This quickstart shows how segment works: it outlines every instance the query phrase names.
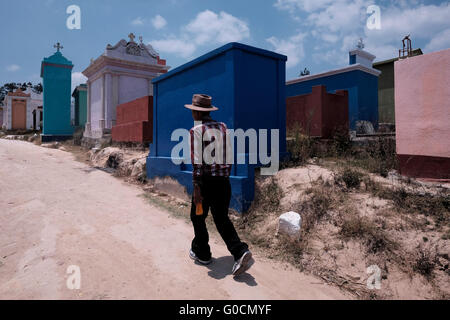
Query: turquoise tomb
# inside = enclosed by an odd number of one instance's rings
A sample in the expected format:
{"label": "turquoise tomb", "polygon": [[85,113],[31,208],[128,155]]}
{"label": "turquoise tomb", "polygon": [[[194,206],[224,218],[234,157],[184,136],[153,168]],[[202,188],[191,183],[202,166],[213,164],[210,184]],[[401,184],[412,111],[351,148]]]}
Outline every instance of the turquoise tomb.
{"label": "turquoise tomb", "polygon": [[71,124],[71,73],[73,66],[72,62],[65,58],[59,50],[62,48],[58,42],[54,47],[58,50],[51,56],[43,59],[41,66],[41,76],[43,79],[43,127],[42,142],[70,139],[73,133],[73,128]]}

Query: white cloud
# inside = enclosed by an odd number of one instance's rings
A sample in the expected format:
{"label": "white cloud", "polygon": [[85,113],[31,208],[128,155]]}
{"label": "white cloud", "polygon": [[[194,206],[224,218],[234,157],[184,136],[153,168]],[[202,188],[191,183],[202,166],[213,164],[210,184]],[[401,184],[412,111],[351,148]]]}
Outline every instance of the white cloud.
{"label": "white cloud", "polygon": [[[359,38],[357,33],[353,33],[345,36],[341,36],[341,40],[340,44],[341,44],[340,48],[341,52],[346,52],[346,53],[351,50],[356,48]],[[366,51],[367,49],[367,45],[366,40],[363,40],[366,46]]]}
{"label": "white cloud", "polygon": [[409,7],[403,8],[395,7],[391,7],[382,11],[381,22],[381,30],[365,30],[368,40],[368,44],[371,44],[375,50],[384,50],[382,47],[395,45],[396,49],[392,54],[398,53],[401,44],[401,40],[406,35],[410,34],[413,42],[413,47],[415,48],[415,41],[422,40],[427,42],[425,52],[448,48],[450,44],[448,29],[450,29],[450,2],[439,6],[431,5],[420,5],[416,7]]}
{"label": "white cloud", "polygon": [[168,38],[170,39],[155,40],[151,41],[151,45],[158,51],[176,55],[180,56],[184,58],[190,58],[195,51],[197,47],[191,42],[180,39],[174,38]]}
{"label": "white cloud", "polygon": [[218,14],[210,10],[206,10],[199,13],[195,18],[182,28],[179,36],[171,35],[165,39],[153,40],[150,42],[158,51],[168,53],[175,54],[184,58],[190,58],[196,50],[198,46],[224,44],[229,42],[238,41],[249,38],[250,34],[249,28],[246,22],[223,11]]}
{"label": "white cloud", "polygon": [[187,31],[197,44],[201,45],[207,43],[224,43],[242,40],[249,37],[250,33],[247,23],[223,11],[217,14],[209,10],[204,11],[199,13],[196,18],[187,25],[184,29]]}
{"label": "white cloud", "polygon": [[[157,15],[150,20],[150,21],[154,28],[158,30],[163,28],[167,25],[167,21],[160,15]],[[148,24],[149,20],[141,17],[138,17],[131,21],[131,25],[136,26],[143,26]]]}
{"label": "white cloud", "polygon": [[75,88],[76,87],[81,84],[86,83],[87,79],[81,72],[73,72],[71,75],[72,89],[72,93]]}
{"label": "white cloud", "polygon": [[[410,34],[413,41],[413,48],[417,48],[416,41],[427,43],[423,52],[434,51],[450,47],[450,2],[444,2],[438,5],[428,4],[421,0],[404,0],[381,3],[371,0],[277,0],[274,5],[280,10],[285,10],[290,12],[293,18],[297,20],[302,28],[312,28],[311,35],[316,41],[314,47],[310,49],[314,59],[328,61],[336,66],[347,58],[347,51],[355,47],[359,38],[363,37],[366,44],[366,50],[376,55],[378,61],[392,58],[397,56],[403,37]],[[368,15],[366,11],[368,6],[375,3],[379,3],[381,9],[381,30],[368,30],[366,26]],[[302,20],[298,19],[298,14],[307,15]]]}
{"label": "white cloud", "polygon": [[145,22],[143,18],[139,17],[136,18],[130,23],[135,26],[140,26],[144,25],[144,21]]}
{"label": "white cloud", "polygon": [[[289,11],[294,19],[298,21],[302,29],[311,29],[311,39],[314,44],[312,47],[308,46],[309,53],[317,64],[326,62],[337,67],[343,66],[348,63],[348,50],[355,48],[358,38],[364,35],[364,25],[367,17],[366,13],[365,0],[277,0],[275,5],[278,9]],[[302,13],[302,20],[297,17],[298,13]]]}
{"label": "white cloud", "polygon": [[[332,50],[325,51],[321,51],[313,53],[312,56],[314,61],[319,64],[325,62],[329,63],[329,64],[338,66],[339,67],[346,66],[344,65],[348,64],[349,58],[348,60],[348,55],[343,54],[339,49],[330,49]],[[319,72],[322,71],[326,71],[324,70],[319,70]]]}
{"label": "white cloud", "polygon": [[350,32],[359,28],[366,20],[366,12],[363,0],[350,1],[346,0],[339,0],[327,5],[323,10],[321,10],[310,14],[307,19],[308,24],[320,29],[324,29],[330,32]]}
{"label": "white cloud", "polygon": [[325,41],[332,43],[335,43],[339,41],[339,37],[335,34],[326,33],[322,33],[321,36],[321,38]]}
{"label": "white cloud", "polygon": [[398,57],[398,51],[400,46],[399,45],[391,44],[378,45],[375,43],[371,42],[366,44],[365,50],[375,55],[376,57],[375,61],[381,61],[391,59],[397,57]]}
{"label": "white cloud", "polygon": [[437,34],[427,45],[424,50],[426,51],[424,52],[432,52],[450,48],[450,27],[442,32]]}
{"label": "white cloud", "polygon": [[287,64],[287,68],[291,68],[297,66],[302,58],[303,60],[305,54],[304,50],[303,41],[306,35],[306,34],[302,33],[298,33],[300,34],[293,36],[286,40],[273,37],[266,39],[274,48],[276,52],[286,55],[288,58]]}
{"label": "white cloud", "polygon": [[156,15],[152,20],[152,24],[156,30],[157,28],[158,30],[163,28],[167,25],[167,21],[160,15]]}
{"label": "white cloud", "polygon": [[12,72],[18,71],[21,67],[19,65],[15,64],[12,64],[6,67],[6,69],[7,71]]}
{"label": "white cloud", "polygon": [[326,7],[328,5],[334,1],[332,0],[277,0],[277,1],[274,5],[278,8],[282,10],[287,10],[291,12],[293,12],[298,9],[303,11],[310,12]]}

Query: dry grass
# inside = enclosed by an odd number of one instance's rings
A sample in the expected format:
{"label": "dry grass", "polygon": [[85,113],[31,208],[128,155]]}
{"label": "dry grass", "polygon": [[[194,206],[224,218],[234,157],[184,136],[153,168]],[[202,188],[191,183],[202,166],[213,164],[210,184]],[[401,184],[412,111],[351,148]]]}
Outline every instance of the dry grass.
{"label": "dry grass", "polygon": [[450,227],[450,192],[443,190],[441,190],[433,194],[431,193],[416,189],[409,190],[404,186],[400,186],[392,188],[381,186],[380,184],[373,181],[366,181],[367,188],[374,196],[391,201],[392,204],[396,211],[403,214],[412,215],[423,215],[427,217],[431,217],[435,223],[437,227],[445,226]]}
{"label": "dry grass", "polygon": [[285,168],[288,167],[292,167],[306,164],[309,159],[314,155],[314,140],[307,135],[306,135],[299,129],[295,129],[287,134],[292,138],[287,141],[287,150],[290,155],[290,159],[281,165]]}
{"label": "dry grass", "polygon": [[74,133],[73,136],[73,144],[76,146],[81,146],[81,144],[83,136],[83,128],[77,128]]}
{"label": "dry grass", "polygon": [[335,182],[339,185],[343,185],[348,189],[359,189],[363,180],[367,175],[357,170],[353,169],[349,167],[346,167],[343,169],[335,175]]}
{"label": "dry grass", "polygon": [[283,196],[283,192],[275,179],[270,179],[269,183],[262,188],[256,191],[255,204],[258,209],[267,212],[274,212],[279,210],[280,200]]}
{"label": "dry grass", "polygon": [[357,145],[351,141],[347,130],[336,130],[335,134],[331,140],[322,140],[309,137],[302,128],[297,127],[290,130],[286,135],[290,138],[287,143],[287,150],[292,157],[281,165],[284,168],[304,165],[309,160],[314,157],[324,160],[329,160],[353,167],[356,167],[386,177],[390,170],[397,169],[396,148],[395,139],[391,137],[380,137],[366,141],[363,145]]}
{"label": "dry grass", "polygon": [[324,219],[328,217],[330,212],[335,210],[339,210],[343,204],[347,201],[347,196],[329,183],[319,179],[312,184],[311,187],[305,190],[307,197],[293,204],[292,209],[297,212],[301,212],[303,219],[303,230],[305,235]]}
{"label": "dry grass", "polygon": [[340,233],[344,240],[354,239],[362,241],[367,248],[368,252],[374,254],[385,251],[393,252],[398,246],[388,235],[388,234],[373,221],[355,215],[344,219],[344,220],[341,226]]}
{"label": "dry grass", "polygon": [[[256,199],[250,211],[239,220],[239,225],[246,231],[245,240],[252,245],[263,249],[267,256],[289,262],[303,271],[309,272],[363,299],[375,299],[395,297],[395,282],[392,291],[375,292],[367,289],[364,284],[346,275],[351,266],[344,260],[361,259],[366,266],[376,264],[381,267],[384,281],[392,276],[401,274],[411,278],[424,277],[436,297],[448,296],[442,286],[434,280],[437,274],[445,278],[444,265],[439,265],[436,259],[437,253],[421,248],[412,248],[403,238],[406,234],[420,238],[432,229],[426,216],[433,217],[443,228],[448,214],[448,197],[443,194],[417,194],[408,188],[396,190],[374,181],[371,176],[360,169],[348,165],[341,168],[333,175],[334,179],[325,181],[320,178],[309,185],[297,199],[292,199],[289,207],[280,208],[280,199],[284,194],[275,177],[261,184],[257,183]],[[279,214],[289,210],[299,212],[302,217],[302,229],[300,238],[296,240],[274,235]],[[366,201],[374,204],[368,209],[357,199],[379,199]],[[348,243],[358,243],[360,250],[354,247],[348,248]],[[428,241],[425,235],[423,242]]]}
{"label": "dry grass", "polygon": [[384,177],[386,177],[389,171],[395,169],[398,167],[396,155],[396,148],[395,139],[388,137],[380,137],[373,140],[368,141],[365,146],[359,147],[352,147],[349,155],[343,159],[347,163],[352,166],[361,168],[370,172],[378,174]]}
{"label": "dry grass", "polygon": [[450,240],[450,229],[448,229],[441,237],[442,240]]}
{"label": "dry grass", "polygon": [[419,247],[414,254],[415,260],[413,266],[414,271],[415,271],[429,279],[433,277],[433,272],[436,267],[438,263],[438,257],[436,251],[429,248]]}

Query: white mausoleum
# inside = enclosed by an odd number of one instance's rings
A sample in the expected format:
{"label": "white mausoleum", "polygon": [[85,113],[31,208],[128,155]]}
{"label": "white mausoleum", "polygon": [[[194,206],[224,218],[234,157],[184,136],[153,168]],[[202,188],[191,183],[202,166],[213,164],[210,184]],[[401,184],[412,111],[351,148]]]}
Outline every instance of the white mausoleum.
{"label": "white mausoleum", "polygon": [[159,55],[150,45],[145,45],[140,36],[140,44],[134,41],[135,35],[129,34],[130,41],[122,39],[116,45],[112,46],[108,44],[104,53],[95,60],[91,60],[91,64],[82,72],[87,78],[88,95],[87,110],[87,122],[85,128],[84,137],[88,138],[97,139],[102,137],[104,133],[109,133],[116,120],[116,106],[144,96],[153,95],[153,90],[152,79],[166,72],[171,67],[165,66],[165,60],[160,60]]}
{"label": "white mausoleum", "polygon": [[23,91],[18,89],[13,92],[9,92],[5,98],[2,115],[2,128],[8,130],[40,130],[40,121],[43,103],[42,93],[37,94],[30,89]]}

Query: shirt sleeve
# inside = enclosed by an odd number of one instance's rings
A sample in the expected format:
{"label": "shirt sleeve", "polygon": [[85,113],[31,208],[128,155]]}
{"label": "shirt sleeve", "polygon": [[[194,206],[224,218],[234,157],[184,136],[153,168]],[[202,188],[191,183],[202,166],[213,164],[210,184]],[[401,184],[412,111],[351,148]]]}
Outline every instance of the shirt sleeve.
{"label": "shirt sleeve", "polygon": [[194,184],[200,181],[203,174],[202,165],[202,135],[200,131],[202,127],[199,127],[190,129],[190,145],[191,157],[191,161],[193,168],[193,180]]}

